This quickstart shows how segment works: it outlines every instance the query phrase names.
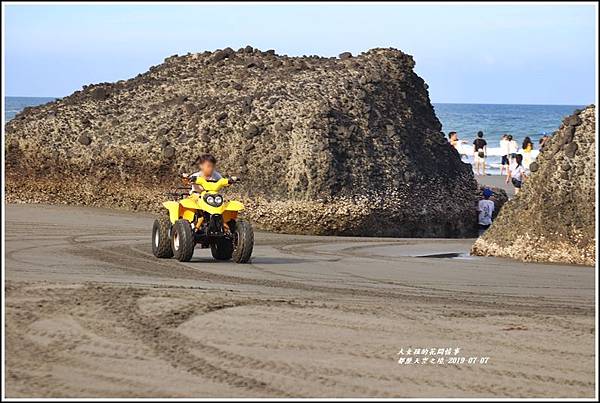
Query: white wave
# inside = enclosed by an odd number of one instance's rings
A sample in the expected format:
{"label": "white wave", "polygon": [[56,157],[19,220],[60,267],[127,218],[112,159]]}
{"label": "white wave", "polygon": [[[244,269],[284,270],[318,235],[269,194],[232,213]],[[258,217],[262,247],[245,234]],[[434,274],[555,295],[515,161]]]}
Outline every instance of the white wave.
{"label": "white wave", "polygon": [[[459,144],[457,149],[461,155],[472,156],[474,155],[473,145],[469,144]],[[502,155],[500,147],[487,147],[487,156],[492,156],[501,157]],[[532,150],[531,155],[532,159],[535,159],[539,153],[539,150]],[[522,149],[520,149],[516,152],[522,154]]]}

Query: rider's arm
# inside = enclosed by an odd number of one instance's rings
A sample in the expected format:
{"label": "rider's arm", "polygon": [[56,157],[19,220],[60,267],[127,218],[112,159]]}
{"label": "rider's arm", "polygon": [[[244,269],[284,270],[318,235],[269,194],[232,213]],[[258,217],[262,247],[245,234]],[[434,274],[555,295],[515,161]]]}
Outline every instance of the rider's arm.
{"label": "rider's arm", "polygon": [[187,184],[191,186],[191,189],[190,193],[196,192],[200,193],[204,190],[200,184],[198,184],[198,177],[199,179],[201,173],[197,172],[195,173],[182,175],[187,182]]}
{"label": "rider's arm", "polygon": [[225,179],[227,182],[226,186],[229,186],[239,181],[239,178],[236,176],[229,176],[222,178]]}

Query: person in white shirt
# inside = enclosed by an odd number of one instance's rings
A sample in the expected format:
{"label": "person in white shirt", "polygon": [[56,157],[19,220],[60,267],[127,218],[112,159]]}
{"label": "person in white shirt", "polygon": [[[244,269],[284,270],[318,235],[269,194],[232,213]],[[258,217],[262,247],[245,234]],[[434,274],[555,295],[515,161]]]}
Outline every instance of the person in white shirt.
{"label": "person in white shirt", "polygon": [[511,181],[515,189],[515,195],[519,192],[522,186],[522,184],[526,177],[525,169],[522,164],[523,160],[523,156],[520,154],[516,154],[515,161],[510,167],[506,179],[506,183],[510,183],[508,182]]}
{"label": "person in white shirt", "polygon": [[513,162],[517,154],[519,147],[517,142],[513,139],[512,135],[508,135],[507,139],[508,141],[508,149],[511,161],[512,162]]}
{"label": "person in white shirt", "polygon": [[505,170],[507,175],[509,168],[509,142],[507,138],[508,136],[505,134],[503,134],[500,141],[500,154],[502,159],[501,164],[500,171],[500,175],[504,175],[503,174]]}
{"label": "person in white shirt", "polygon": [[483,191],[483,199],[478,202],[478,211],[479,215],[478,219],[479,231],[479,235],[481,236],[483,232],[489,228],[492,223],[493,213],[495,209],[495,204],[490,198],[493,194],[492,190],[486,187]]}

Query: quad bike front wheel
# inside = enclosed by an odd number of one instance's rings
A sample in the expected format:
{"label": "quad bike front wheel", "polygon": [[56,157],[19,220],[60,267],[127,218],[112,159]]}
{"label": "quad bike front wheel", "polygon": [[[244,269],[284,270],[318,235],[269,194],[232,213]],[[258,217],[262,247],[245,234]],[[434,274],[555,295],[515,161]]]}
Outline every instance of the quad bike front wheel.
{"label": "quad bike front wheel", "polygon": [[233,244],[231,239],[222,238],[217,240],[210,245],[212,256],[217,260],[229,260],[232,258],[233,250]]}
{"label": "quad bike front wheel", "polygon": [[232,260],[236,263],[248,263],[252,254],[254,242],[254,233],[251,224],[243,220],[239,220],[235,223]]}
{"label": "quad bike front wheel", "polygon": [[162,216],[155,220],[154,223],[152,233],[152,251],[155,257],[162,258],[170,258],[173,256],[173,252],[170,239],[171,223],[169,217],[165,216]]}
{"label": "quad bike front wheel", "polygon": [[190,222],[184,219],[180,219],[175,222],[171,231],[171,245],[174,257],[181,262],[186,262],[190,261],[193,255],[195,244],[191,227]]}

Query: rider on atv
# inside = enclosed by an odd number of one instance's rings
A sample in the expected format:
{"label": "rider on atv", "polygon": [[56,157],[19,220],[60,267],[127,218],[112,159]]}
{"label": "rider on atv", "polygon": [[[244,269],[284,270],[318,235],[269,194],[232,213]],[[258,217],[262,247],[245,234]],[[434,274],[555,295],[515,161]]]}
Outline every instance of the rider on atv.
{"label": "rider on atv", "polygon": [[251,224],[237,215],[245,208],[241,202],[234,200],[226,200],[220,191],[239,181],[237,177],[222,177],[215,169],[216,158],[207,154],[198,157],[200,171],[191,175],[184,175],[184,184],[191,187],[188,193],[168,193],[178,198],[162,203],[166,210],[154,222],[152,233],[152,253],[159,258],[168,258],[173,257],[182,262],[190,261],[193,255],[195,246],[199,245],[203,248],[210,248],[214,258],[218,260],[231,260],[237,263],[246,263],[250,260],[253,248],[254,236]]}
{"label": "rider on atv", "polygon": [[197,193],[201,193],[203,189],[202,189],[200,185],[196,184],[197,177],[203,177],[207,180],[216,181],[222,178],[219,172],[216,171],[215,168],[217,162],[215,157],[210,154],[203,154],[197,158],[195,162],[198,166],[200,170],[192,174],[183,174],[183,177],[189,179],[192,188],[190,194]]}

